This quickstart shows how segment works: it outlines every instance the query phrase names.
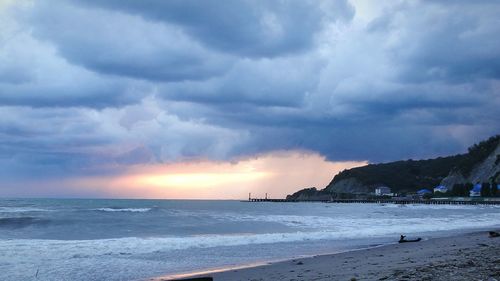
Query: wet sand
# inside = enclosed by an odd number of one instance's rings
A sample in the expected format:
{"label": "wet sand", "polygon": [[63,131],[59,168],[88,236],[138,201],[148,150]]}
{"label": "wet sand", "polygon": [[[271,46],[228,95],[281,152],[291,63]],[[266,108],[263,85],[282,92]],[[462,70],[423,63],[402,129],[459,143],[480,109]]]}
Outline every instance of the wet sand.
{"label": "wet sand", "polygon": [[[268,264],[259,266],[215,272],[194,274],[190,277],[212,276],[215,281],[233,281],[244,280],[251,281],[284,280],[288,281],[311,280],[436,280],[486,280],[491,281],[500,280],[500,237],[490,239],[487,232],[476,232],[450,237],[436,238],[413,243],[394,244],[368,249],[328,255],[323,255]],[[161,277],[150,280],[172,280],[172,278]]]}

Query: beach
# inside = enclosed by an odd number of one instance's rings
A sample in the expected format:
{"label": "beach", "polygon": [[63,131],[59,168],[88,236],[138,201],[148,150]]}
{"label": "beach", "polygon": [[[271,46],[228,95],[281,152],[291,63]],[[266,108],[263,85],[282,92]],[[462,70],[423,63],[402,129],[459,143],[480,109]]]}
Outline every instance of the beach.
{"label": "beach", "polygon": [[[215,281],[223,281],[250,280],[254,281],[271,280],[285,280],[289,281],[310,280],[467,280],[500,280],[500,237],[490,238],[486,231],[481,231],[453,236],[427,239],[414,243],[397,243],[371,248],[334,254],[322,255],[273,263],[259,266],[186,276],[181,278],[209,276],[213,277]],[[156,281],[173,280],[173,276],[150,279]]]}

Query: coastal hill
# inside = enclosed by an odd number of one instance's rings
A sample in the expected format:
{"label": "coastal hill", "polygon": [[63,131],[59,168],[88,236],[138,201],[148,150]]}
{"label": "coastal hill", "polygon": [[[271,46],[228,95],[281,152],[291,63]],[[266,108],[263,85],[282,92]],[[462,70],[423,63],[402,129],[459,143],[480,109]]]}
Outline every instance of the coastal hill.
{"label": "coastal hill", "polygon": [[286,197],[292,200],[327,200],[331,198],[339,198],[346,194],[365,194],[374,192],[375,188],[382,186],[390,187],[392,192],[401,193],[415,192],[423,188],[431,189],[439,185],[443,185],[450,189],[457,184],[492,182],[500,183],[500,135],[496,135],[469,148],[467,153],[452,156],[423,160],[409,160],[378,164],[371,164],[364,166],[345,170],[336,175],[324,189],[318,190],[314,187],[301,190]]}

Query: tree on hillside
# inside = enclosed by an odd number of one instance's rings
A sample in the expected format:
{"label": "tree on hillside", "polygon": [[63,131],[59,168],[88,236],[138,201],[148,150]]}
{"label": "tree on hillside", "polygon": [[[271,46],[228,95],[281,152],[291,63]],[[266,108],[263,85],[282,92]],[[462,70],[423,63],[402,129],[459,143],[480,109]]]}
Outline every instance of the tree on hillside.
{"label": "tree on hillside", "polygon": [[496,196],[500,195],[499,193],[498,195],[498,189],[497,184],[494,180],[491,185],[491,189],[490,192],[492,197],[496,197]]}
{"label": "tree on hillside", "polygon": [[466,183],[464,186],[464,188],[462,196],[469,196],[470,192],[473,188],[474,187],[472,183]]}
{"label": "tree on hillside", "polygon": [[451,193],[452,196],[462,196],[464,192],[465,186],[462,184],[458,184],[458,183],[453,185]]}
{"label": "tree on hillside", "polygon": [[483,197],[487,197],[491,196],[490,189],[490,183],[482,183],[481,190],[481,196]]}
{"label": "tree on hillside", "polygon": [[483,141],[468,148],[468,154],[460,161],[458,165],[459,171],[461,171],[464,176],[468,176],[472,170],[476,165],[482,161],[487,157],[496,149],[500,142],[500,134],[495,136],[491,137],[487,140]]}

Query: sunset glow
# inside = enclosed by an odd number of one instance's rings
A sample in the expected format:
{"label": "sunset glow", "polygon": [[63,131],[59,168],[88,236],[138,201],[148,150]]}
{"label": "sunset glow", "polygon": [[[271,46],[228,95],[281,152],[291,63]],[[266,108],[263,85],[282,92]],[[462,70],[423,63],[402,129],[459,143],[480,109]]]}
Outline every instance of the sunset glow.
{"label": "sunset glow", "polygon": [[159,187],[173,187],[171,186],[182,188],[211,187],[217,186],[234,183],[232,184],[248,181],[253,181],[269,176],[269,173],[261,172],[249,172],[245,173],[195,173],[160,175],[151,175],[139,176],[137,184],[141,185]]}
{"label": "sunset glow", "polygon": [[[47,196],[44,190],[48,194],[61,185],[66,186],[67,194],[77,194],[82,197],[90,196],[95,197],[143,198],[194,199],[246,199],[251,192],[252,197],[264,197],[266,193],[273,198],[281,198],[302,188],[315,186],[319,189],[324,188],[331,180],[333,176],[342,170],[367,164],[365,161],[357,162],[330,162],[318,154],[294,151],[272,153],[253,158],[241,159],[237,162],[194,161],[164,164],[138,165],[132,166],[119,174],[104,176],[69,177],[55,181],[38,181],[25,184],[41,186],[40,192],[33,196]],[[60,194],[64,197],[65,193]]]}

